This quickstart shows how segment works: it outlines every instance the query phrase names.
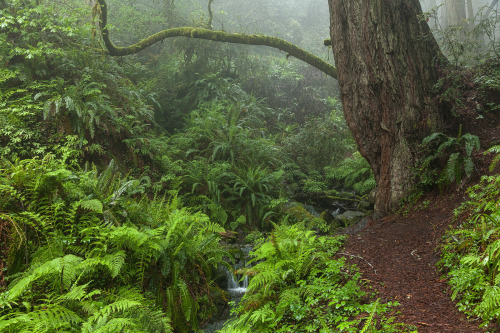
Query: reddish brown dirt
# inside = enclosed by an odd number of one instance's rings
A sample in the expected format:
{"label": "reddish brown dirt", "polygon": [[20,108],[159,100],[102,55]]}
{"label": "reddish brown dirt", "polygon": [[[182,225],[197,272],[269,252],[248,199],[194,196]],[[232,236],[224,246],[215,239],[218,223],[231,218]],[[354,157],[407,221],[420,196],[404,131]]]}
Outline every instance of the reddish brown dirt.
{"label": "reddish brown dirt", "polygon": [[418,332],[430,332],[434,333],[449,332],[458,333],[485,332],[478,328],[480,320],[468,320],[463,314],[459,313],[450,297],[448,285],[435,265],[439,259],[438,246],[453,217],[453,209],[464,200],[463,194],[454,193],[450,198],[448,194],[443,196],[432,195],[426,198],[430,203],[425,209],[421,206],[405,216],[401,215],[394,215],[375,221],[371,221],[360,231],[350,235],[344,251],[349,255],[349,261],[358,265],[364,278],[378,291],[382,301],[396,301],[401,304],[397,309],[400,313],[396,320],[418,327]]}

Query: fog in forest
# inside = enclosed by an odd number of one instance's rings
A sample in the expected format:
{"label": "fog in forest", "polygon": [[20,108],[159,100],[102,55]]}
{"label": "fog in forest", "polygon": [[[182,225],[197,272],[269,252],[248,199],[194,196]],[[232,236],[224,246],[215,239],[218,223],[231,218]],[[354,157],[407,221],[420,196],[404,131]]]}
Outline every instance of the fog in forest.
{"label": "fog in forest", "polygon": [[[115,34],[118,44],[128,45],[162,29],[183,26],[208,27],[217,30],[250,34],[262,34],[282,38],[293,43],[322,58],[332,60],[331,50],[323,46],[323,40],[329,39],[329,12],[327,0],[278,1],[260,0],[250,1],[216,0],[191,0],[180,2],[160,0],[140,1],[124,0],[126,1],[109,0],[110,15],[113,26],[116,30]],[[452,57],[457,55],[450,54],[449,45],[442,45],[454,40],[464,42],[478,45],[470,46],[471,50],[481,47],[483,50],[496,41],[499,31],[498,16],[499,2],[494,0],[422,0],[421,4],[424,12],[424,17],[447,55]],[[113,20],[114,16],[127,19]],[[260,52],[275,52],[273,49]]]}
{"label": "fog in forest", "polygon": [[360,332],[459,332],[500,331],[500,213],[499,202],[500,174],[500,21],[498,0],[424,0],[422,15],[415,0],[0,0],[0,332],[157,332],[161,333]]}

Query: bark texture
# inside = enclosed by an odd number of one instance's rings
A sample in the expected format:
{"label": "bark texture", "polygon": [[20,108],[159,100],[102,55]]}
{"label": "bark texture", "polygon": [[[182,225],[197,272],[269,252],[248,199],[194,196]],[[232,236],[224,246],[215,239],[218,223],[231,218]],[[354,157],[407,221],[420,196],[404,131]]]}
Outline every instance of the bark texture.
{"label": "bark texture", "polygon": [[418,0],[329,0],[331,19],[331,35],[344,113],[349,126],[353,133],[360,152],[370,162],[377,184],[377,191],[375,209],[381,215],[396,208],[400,200],[406,195],[413,185],[411,170],[414,164],[417,148],[423,137],[446,126],[444,120],[432,99],[432,89],[438,78],[436,64],[444,59],[425,21],[420,20],[421,8]]}

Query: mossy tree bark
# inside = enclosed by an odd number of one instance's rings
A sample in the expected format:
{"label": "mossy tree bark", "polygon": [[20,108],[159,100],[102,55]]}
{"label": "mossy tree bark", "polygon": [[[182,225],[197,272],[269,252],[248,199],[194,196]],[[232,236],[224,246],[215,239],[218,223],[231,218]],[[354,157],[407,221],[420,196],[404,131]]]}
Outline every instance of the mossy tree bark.
{"label": "mossy tree bark", "polygon": [[183,37],[210,40],[220,42],[224,42],[251,45],[259,45],[266,46],[278,49],[287,53],[287,56],[292,56],[307,63],[334,78],[336,78],[337,73],[335,67],[316,56],[306,51],[291,43],[279,38],[260,35],[250,35],[234,33],[228,33],[221,31],[214,31],[209,29],[189,27],[184,27],[167,29],[152,35],[130,46],[124,47],[118,47],[114,45],[110,39],[107,27],[107,5],[105,0],[98,0],[92,12],[100,17],[100,26],[102,33],[104,43],[109,54],[113,56],[124,56],[137,53],[154,44],[168,38],[179,37]]}
{"label": "mossy tree bark", "polygon": [[347,122],[353,133],[360,152],[370,162],[377,184],[377,191],[375,209],[382,214],[394,210],[402,198],[407,195],[413,184],[412,169],[416,157],[417,147],[424,137],[432,132],[444,129],[447,125],[442,113],[433,101],[433,87],[438,79],[436,64],[445,60],[426,22],[419,19],[421,8],[418,0],[329,0],[331,19],[331,36],[344,112]]}

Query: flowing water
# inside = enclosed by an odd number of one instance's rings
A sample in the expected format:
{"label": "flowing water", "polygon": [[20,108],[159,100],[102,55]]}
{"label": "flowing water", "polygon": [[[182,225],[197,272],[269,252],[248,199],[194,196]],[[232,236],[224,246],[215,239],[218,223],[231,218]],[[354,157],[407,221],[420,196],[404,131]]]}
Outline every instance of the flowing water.
{"label": "flowing water", "polygon": [[248,287],[248,276],[243,277],[239,275],[235,278],[234,274],[226,270],[227,281],[227,288],[226,290],[233,296],[243,295],[246,291]]}
{"label": "flowing water", "polygon": [[[226,321],[231,318],[230,311],[237,306],[247,290],[249,281],[248,276],[244,275],[236,275],[231,272],[224,267],[225,274],[227,279],[226,291],[230,294],[231,300],[234,303],[231,307],[227,317],[220,320],[216,322],[210,324],[203,328],[204,333],[211,333],[215,332],[223,327]],[[245,246],[240,249],[243,255],[235,265],[234,270],[236,271],[241,268],[245,267],[249,257],[249,252],[253,249],[249,246]]]}

